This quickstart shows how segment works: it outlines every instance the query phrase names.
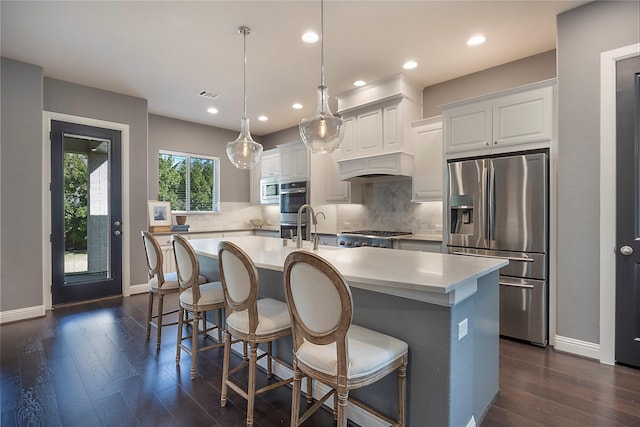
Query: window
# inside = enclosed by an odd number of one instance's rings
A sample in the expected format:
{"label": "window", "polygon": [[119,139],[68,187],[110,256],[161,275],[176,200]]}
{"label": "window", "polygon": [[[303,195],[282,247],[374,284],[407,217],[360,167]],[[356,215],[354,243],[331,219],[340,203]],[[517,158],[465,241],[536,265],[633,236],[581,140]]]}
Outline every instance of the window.
{"label": "window", "polygon": [[159,154],[159,200],[170,202],[172,211],[187,212],[219,212],[219,158],[211,156],[186,154],[161,150]]}

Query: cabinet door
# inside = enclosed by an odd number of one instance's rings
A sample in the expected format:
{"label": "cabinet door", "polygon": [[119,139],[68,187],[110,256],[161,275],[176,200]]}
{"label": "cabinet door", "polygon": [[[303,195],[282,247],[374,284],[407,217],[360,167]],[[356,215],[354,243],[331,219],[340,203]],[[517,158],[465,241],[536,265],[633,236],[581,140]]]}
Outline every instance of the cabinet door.
{"label": "cabinet door", "polygon": [[169,273],[176,272],[175,258],[172,246],[161,246],[162,251],[163,255],[163,273],[165,274]]}
{"label": "cabinet door", "polygon": [[282,179],[289,179],[293,178],[294,173],[293,172],[293,148],[280,149],[280,175]]}
{"label": "cabinet door", "polygon": [[382,137],[383,133],[382,114],[382,109],[375,110],[362,113],[357,116],[356,155],[358,156],[378,154],[383,151],[383,142]]}
{"label": "cabinet door", "polygon": [[345,134],[341,146],[342,154],[343,158],[347,158],[351,157],[354,153],[355,149],[355,132],[356,134],[355,121],[356,119],[353,117],[344,118]]}
{"label": "cabinet door", "polygon": [[383,146],[385,151],[393,151],[402,149],[403,136],[402,117],[400,104],[391,106],[385,107],[383,113],[383,129],[384,133]]}
{"label": "cabinet door", "polygon": [[341,149],[338,149],[332,153],[324,155],[325,201],[327,203],[342,203],[349,202],[350,198],[350,183],[340,180],[337,160],[342,157]]}
{"label": "cabinet door", "polygon": [[292,152],[292,156],[293,166],[292,164],[293,177],[297,179],[308,179],[309,173],[309,151],[304,143],[301,143],[300,145],[293,148]]}
{"label": "cabinet door", "polygon": [[444,115],[445,125],[445,148],[447,153],[486,148],[492,146],[492,103],[485,102],[478,104],[456,108],[446,111]]}
{"label": "cabinet door", "polygon": [[493,139],[494,145],[510,145],[551,140],[553,133],[552,125],[553,121],[553,90],[550,86],[504,97],[496,100],[493,106]]}
{"label": "cabinet door", "polygon": [[443,194],[443,163],[442,148],[443,144],[442,133],[442,122],[438,121],[413,128],[414,138],[414,165],[413,188],[413,201],[419,202],[428,201],[438,201],[442,200]]}

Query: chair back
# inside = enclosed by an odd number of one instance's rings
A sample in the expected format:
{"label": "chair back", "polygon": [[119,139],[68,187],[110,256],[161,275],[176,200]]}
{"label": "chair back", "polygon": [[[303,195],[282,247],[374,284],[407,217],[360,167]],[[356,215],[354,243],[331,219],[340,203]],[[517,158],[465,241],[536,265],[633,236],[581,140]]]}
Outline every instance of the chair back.
{"label": "chair back", "polygon": [[158,284],[159,288],[164,283],[163,266],[163,254],[159,241],[149,232],[143,230],[141,233],[145,250],[149,280],[157,276]]}
{"label": "chair back", "polygon": [[248,310],[249,318],[249,332],[254,333],[258,325],[257,303],[259,290],[259,277],[255,266],[253,262],[246,253],[239,246],[227,241],[221,241],[218,247],[218,255],[219,269],[226,302],[226,317],[230,316],[235,311],[239,311]]}
{"label": "chair back", "polygon": [[199,277],[199,263],[195,251],[187,239],[175,233],[172,237],[172,241],[176,263],[176,267],[179,285],[182,290],[192,288],[193,299],[194,305],[200,300]]}
{"label": "chair back", "polygon": [[346,334],[352,321],[353,305],[350,289],[339,272],[327,261],[313,253],[302,251],[295,251],[287,256],[284,266],[284,277],[285,295],[291,317],[294,348],[294,352],[303,344],[304,340],[320,345],[336,343],[338,355],[338,364],[346,363],[348,352],[346,345]]}

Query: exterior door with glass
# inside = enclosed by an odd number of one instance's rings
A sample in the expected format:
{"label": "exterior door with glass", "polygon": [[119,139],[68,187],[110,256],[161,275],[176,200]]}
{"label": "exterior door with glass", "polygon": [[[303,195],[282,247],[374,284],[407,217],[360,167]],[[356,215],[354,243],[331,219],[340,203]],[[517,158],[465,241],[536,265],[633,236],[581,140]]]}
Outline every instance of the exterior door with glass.
{"label": "exterior door with glass", "polygon": [[122,269],[121,136],[120,131],[52,120],[51,125],[51,205],[52,301],[54,305],[100,298],[122,294]]}

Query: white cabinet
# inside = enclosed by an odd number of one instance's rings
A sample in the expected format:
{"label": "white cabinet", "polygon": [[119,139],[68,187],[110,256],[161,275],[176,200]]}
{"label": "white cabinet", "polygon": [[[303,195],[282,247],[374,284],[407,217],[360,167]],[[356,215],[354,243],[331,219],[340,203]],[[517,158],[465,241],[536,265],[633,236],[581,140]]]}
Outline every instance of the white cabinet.
{"label": "white cabinet", "polygon": [[407,239],[393,239],[393,248],[396,249],[416,251],[429,252],[442,253],[442,242],[430,241],[425,240]]}
{"label": "white cabinet", "polygon": [[295,142],[281,145],[278,145],[280,160],[280,182],[286,182],[308,180],[309,178],[309,153],[303,142]]}
{"label": "white cabinet", "polygon": [[280,236],[280,231],[278,230],[257,229],[256,229],[255,228],[254,233],[257,236],[268,237],[279,238]]}
{"label": "white cabinet", "polygon": [[175,272],[177,271],[176,266],[174,254],[172,245],[167,246],[163,245],[161,248],[163,255],[163,273],[165,274]]}
{"label": "white cabinet", "polygon": [[412,143],[409,124],[413,121],[420,119],[422,102],[422,87],[402,74],[398,74],[356,89],[351,90],[337,96],[338,110],[345,120],[346,134],[343,143],[343,158],[348,159],[399,151],[413,153]]}
{"label": "white cabinet", "polygon": [[414,139],[414,173],[412,181],[412,202],[420,202],[441,201],[443,197],[443,145],[442,116],[422,120],[412,123],[412,131]]}
{"label": "white cabinet", "polygon": [[488,150],[501,151],[502,147],[524,144],[548,144],[554,137],[553,119],[554,115],[554,83],[547,81],[508,91],[442,106],[444,121],[445,153],[453,153]]}
{"label": "white cabinet", "polygon": [[261,163],[261,177],[264,178],[274,177],[277,178],[280,176],[280,154],[278,149],[266,150],[268,151],[263,152]]}
{"label": "white cabinet", "polygon": [[413,145],[408,124],[412,121],[419,119],[420,115],[420,105],[402,97],[394,97],[376,105],[356,109],[343,113],[346,124],[343,158],[348,159],[399,151],[413,153]]}
{"label": "white cabinet", "polygon": [[324,198],[323,203],[331,204],[336,203],[361,203],[361,190],[362,184],[343,181],[339,179],[339,175],[338,160],[342,158],[342,149],[337,149],[332,153],[321,155],[322,162],[319,176],[318,178],[322,179]]}

